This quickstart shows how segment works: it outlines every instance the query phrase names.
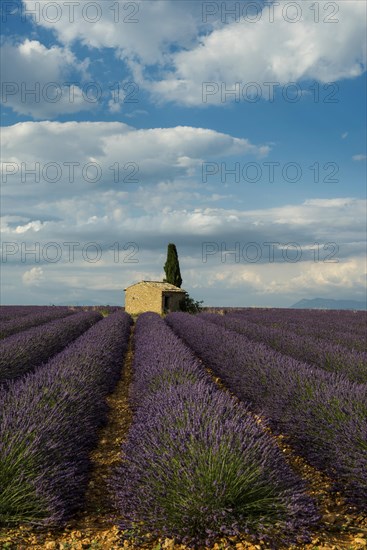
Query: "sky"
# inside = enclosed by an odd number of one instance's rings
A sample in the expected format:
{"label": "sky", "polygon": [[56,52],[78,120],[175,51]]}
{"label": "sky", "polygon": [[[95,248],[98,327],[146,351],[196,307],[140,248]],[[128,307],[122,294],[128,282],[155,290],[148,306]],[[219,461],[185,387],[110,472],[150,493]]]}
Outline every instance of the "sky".
{"label": "sky", "polygon": [[184,289],[207,306],[260,306],[287,307],[304,298],[366,299],[366,3],[360,0],[316,1],[229,1],[173,0],[93,1],[3,0],[1,4],[1,189],[1,304],[124,304],[124,288],[141,280],[162,280],[168,242],[177,246]]}

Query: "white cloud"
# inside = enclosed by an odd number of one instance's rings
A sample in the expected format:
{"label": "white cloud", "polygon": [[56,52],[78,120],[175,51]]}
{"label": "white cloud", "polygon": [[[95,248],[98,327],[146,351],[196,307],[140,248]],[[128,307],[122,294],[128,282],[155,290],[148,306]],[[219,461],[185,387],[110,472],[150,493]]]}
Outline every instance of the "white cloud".
{"label": "white cloud", "polygon": [[41,230],[43,226],[43,224],[38,220],[34,221],[32,221],[23,225],[18,225],[14,230],[15,233],[19,234],[23,234],[31,230],[35,232],[37,232]]}
{"label": "white cloud", "polygon": [[141,109],[136,109],[130,113],[126,113],[126,117],[129,118],[135,118],[138,116],[142,115],[146,115],[149,113],[145,110]]}
{"label": "white cloud", "polygon": [[[53,46],[48,48],[36,40],[26,39],[17,45],[6,43],[2,46],[0,52],[2,63],[2,104],[10,107],[19,114],[30,115],[36,119],[53,118],[61,114],[75,113],[81,110],[91,110],[97,106],[93,96],[83,89],[82,83],[88,76],[89,59],[87,59],[80,63],[68,47]],[[77,80],[76,84],[70,83]]]}
{"label": "white cloud", "polygon": [[[137,242],[139,247],[158,248],[166,241],[167,235],[202,255],[204,243],[214,243],[216,247],[215,255],[208,255],[208,262],[220,260],[222,242],[226,250],[231,250],[238,244],[241,249],[249,243],[256,243],[262,250],[261,261],[266,261],[270,246],[263,243],[274,242],[275,261],[282,260],[282,248],[289,243],[297,243],[302,250],[302,261],[315,257],[316,243],[319,243],[319,256],[322,260],[328,257],[346,258],[364,254],[365,245],[363,229],[365,225],[366,202],[359,199],[313,199],[300,204],[286,205],[281,207],[253,210],[244,210],[204,207],[206,201],[198,194],[194,201],[204,206],[194,208],[184,207],[190,203],[190,189],[173,183],[167,185],[159,184],[139,190],[128,195],[111,191],[62,201],[37,201],[32,205],[30,217],[20,221],[17,215],[7,215],[1,224],[4,242],[13,242],[19,245],[23,242],[38,242],[43,246],[48,242],[58,242],[61,248],[66,249],[64,242],[75,241],[83,244],[96,241],[106,248],[111,247],[117,238],[120,242]],[[181,210],[177,206],[177,197],[182,205]]]}
{"label": "white cloud", "polygon": [[[232,304],[289,305],[303,297],[318,296],[362,299],[365,291],[365,246],[363,229],[365,222],[365,201],[349,198],[329,199],[312,199],[299,204],[291,204],[280,207],[241,211],[236,209],[206,208],[178,209],[176,205],[166,206],[165,197],[175,191],[175,183],[153,186],[129,195],[124,203],[120,194],[109,191],[94,197],[82,197],[76,200],[35,204],[33,218],[7,215],[3,222],[3,242],[18,245],[18,254],[11,246],[4,264],[4,288],[13,299],[27,301],[52,303],[94,298],[98,302],[122,303],[122,288],[143,278],[161,279],[167,240],[173,240],[177,244],[186,288],[195,290],[195,298],[204,298],[218,305]],[[20,251],[34,250],[34,242],[39,242],[41,263],[47,266],[47,281],[41,267],[35,265],[32,253],[27,256],[28,271],[22,274],[24,284],[31,290],[33,285],[38,294],[21,296],[13,284],[24,268]],[[282,252],[288,242],[298,243],[302,253],[300,260],[292,264]],[[95,263],[88,262],[83,254],[83,247],[93,242],[100,246],[101,258]],[[137,246],[136,263],[126,263],[130,251],[125,245],[134,241]],[[210,242],[217,246],[216,252],[203,261],[203,244]],[[263,254],[258,262],[252,263],[253,248],[247,249],[248,243],[256,243]],[[68,246],[63,243],[78,242],[71,264]],[[47,261],[47,257],[55,257],[55,242],[62,255],[57,263]],[[336,242],[335,258],[328,258],[333,249],[323,247],[326,242]],[[45,214],[57,213],[58,218],[44,222],[40,221]],[[238,261],[234,262],[234,255],[225,253],[237,248],[237,242],[239,249]],[[272,262],[268,242],[279,243],[274,245],[275,257]],[[149,205],[145,211],[136,211],[136,205]],[[319,245],[319,258],[314,252],[317,241]],[[116,242],[119,242],[119,253],[116,257]],[[182,185],[178,187],[182,194],[186,188]],[[182,196],[183,205],[189,198]]]}
{"label": "white cloud", "polygon": [[148,64],[161,63],[164,59],[165,52],[169,50],[172,45],[179,43],[181,47],[189,47],[196,36],[201,14],[201,6],[199,2],[155,0],[153,2],[122,0],[114,2],[94,2],[95,8],[86,9],[83,2],[77,2],[74,8],[68,7],[67,2],[56,1],[52,3],[58,5],[58,18],[50,12],[49,17],[43,5],[47,4],[47,0],[23,0],[23,4],[28,11],[33,11],[33,20],[39,24],[56,32],[58,38],[62,43],[70,45],[76,40],[89,47],[100,49],[106,47],[115,49],[121,58],[136,57]]}
{"label": "white cloud", "polygon": [[212,269],[207,280],[209,286],[215,288],[219,285],[228,289],[247,290],[251,289],[255,296],[277,295],[282,296],[307,297],[323,296],[338,297],[340,292],[347,292],[353,289],[360,293],[362,298],[365,285],[365,266],[362,258],[354,257],[339,263],[312,262],[286,263],[273,263],[269,270],[269,264],[235,265],[222,264],[220,270],[216,272]]}
{"label": "white cloud", "polygon": [[342,139],[346,139],[347,135],[348,137],[349,132],[344,132],[341,136]]}
{"label": "white cloud", "polygon": [[39,286],[42,282],[44,279],[44,273],[42,268],[40,267],[34,267],[30,269],[30,270],[23,273],[22,278],[24,285],[29,286]]}
{"label": "white cloud", "polygon": [[[206,102],[218,104],[234,101],[235,95],[224,97],[221,91],[221,85],[228,89],[235,89],[236,83],[240,83],[238,101],[244,101],[242,93],[250,95],[251,88],[246,87],[248,83],[255,83],[260,88],[259,97],[269,98],[269,86],[263,84],[267,82],[282,85],[314,79],[324,83],[358,76],[365,70],[366,60],[366,35],[365,30],[366,4],[358,0],[336,3],[339,9],[336,23],[326,23],[322,13],[329,13],[327,3],[322,1],[317,3],[321,15],[319,22],[315,22],[315,15],[312,7],[315,3],[307,0],[297,4],[303,15],[299,22],[291,23],[284,18],[284,8],[288,3],[283,0],[272,6],[268,4],[263,10],[261,19],[254,24],[242,19],[226,25],[201,38],[200,43],[192,49],[179,51],[172,56],[173,70],[160,81],[142,80],[141,84],[152,90],[158,98],[163,96],[166,100],[175,100],[188,105],[199,105],[203,103],[203,86],[207,83],[212,83],[211,94],[205,94]],[[136,70],[135,74],[138,79],[140,74]],[[274,21],[270,16],[274,10]]]}
{"label": "white cloud", "polygon": [[[260,87],[261,97],[269,98],[269,87],[265,82],[283,85],[315,79],[324,83],[360,76],[366,68],[366,36],[365,31],[366,3],[359,0],[350,0],[333,4],[325,0],[315,3],[311,0],[304,0],[300,3],[290,3],[285,0],[265,4],[258,21],[254,22],[243,16],[234,21],[230,16],[226,22],[221,20],[221,9],[226,9],[225,3],[213,3],[219,9],[215,17],[208,17],[204,25],[202,12],[205,3],[197,2],[164,0],[127,2],[121,0],[113,5],[119,8],[118,17],[109,3],[96,3],[100,10],[99,21],[92,23],[87,13],[83,13],[83,3],[77,4],[73,21],[65,4],[59,1],[60,18],[53,23],[40,9],[40,15],[34,17],[37,23],[55,31],[59,40],[68,46],[77,40],[91,48],[114,48],[118,58],[126,62],[136,82],[151,93],[157,101],[176,101],[189,105],[203,105],[203,83],[223,83],[229,90],[240,82],[242,95],[243,85],[256,82]],[[207,103],[222,104],[232,100],[233,96],[223,101],[220,91],[207,96]],[[32,0],[23,0],[26,7],[33,10],[45,3]],[[153,75],[144,71],[153,67],[155,71]],[[310,95],[306,88],[300,93]],[[117,106],[109,106],[117,112]],[[240,7],[245,5],[238,1]]]}
{"label": "white cloud", "polygon": [[355,155],[351,158],[355,161],[363,161],[367,159],[367,155],[365,154],[359,154]]}
{"label": "white cloud", "polygon": [[110,101],[109,99],[108,106],[109,112],[113,114],[119,113],[121,112],[122,102],[117,102],[112,99]]}
{"label": "white cloud", "polygon": [[[43,121],[41,122],[26,122],[3,128],[2,133],[3,162],[2,166],[3,182],[9,193],[25,192],[29,191],[45,193],[45,186],[50,196],[66,196],[82,194],[96,189],[105,190],[109,188],[127,190],[142,184],[171,180],[192,175],[196,170],[201,172],[202,162],[211,159],[223,158],[230,155],[253,156],[265,156],[269,150],[268,146],[252,144],[248,139],[235,137],[209,129],[184,126],[168,128],[137,129],[124,123],[112,122],[68,122],[64,123]],[[36,176],[26,171],[36,169]],[[35,182],[38,175],[40,182],[37,186]],[[40,164],[35,166],[36,161]]]}

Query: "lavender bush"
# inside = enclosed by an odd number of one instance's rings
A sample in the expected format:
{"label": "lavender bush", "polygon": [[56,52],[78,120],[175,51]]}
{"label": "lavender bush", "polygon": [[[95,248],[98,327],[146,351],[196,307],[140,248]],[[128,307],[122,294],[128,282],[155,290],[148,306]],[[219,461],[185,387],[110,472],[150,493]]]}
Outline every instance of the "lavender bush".
{"label": "lavender bush", "polygon": [[[364,349],[366,348],[367,316],[367,311],[317,310],[303,310],[272,308],[250,308],[239,310],[234,308],[226,310],[226,313],[240,315],[249,321],[276,328],[281,328],[318,338],[323,338],[333,342],[341,343],[340,338],[350,347],[349,342],[349,337],[355,338],[359,339],[359,344],[363,343]],[[347,339],[341,336],[346,335]]]}
{"label": "lavender bush", "polygon": [[31,371],[60,351],[103,317],[98,312],[82,312],[77,314],[50,322],[44,325],[32,328],[4,339],[0,343],[0,385],[6,383],[10,380],[19,378],[27,372]]}
{"label": "lavender bush", "polygon": [[0,322],[6,321],[12,319],[19,318],[26,315],[33,313],[37,313],[37,312],[42,310],[45,306],[0,306]]}
{"label": "lavender bush", "polygon": [[106,394],[111,391],[119,378],[128,344],[131,319],[126,313],[116,313],[97,323],[62,352],[49,361],[44,367],[11,384],[7,392],[0,391],[0,523],[6,525],[22,522],[44,525],[60,524],[71,516],[82,504],[87,484],[90,465],[89,454],[97,440],[97,431],[106,417],[107,407],[105,401]]}
{"label": "lavender bush", "polygon": [[44,324],[53,320],[64,318],[75,313],[66,307],[49,307],[47,306],[42,308],[37,308],[37,310],[28,314],[5,321],[0,321],[0,338],[3,338],[30,328]]}
{"label": "lavender bush", "polygon": [[110,484],[115,491],[118,510],[125,519],[121,527],[128,528],[138,524],[144,529],[157,534],[171,536],[190,544],[201,544],[221,534],[256,533],[265,537],[282,527],[286,541],[305,538],[305,528],[317,520],[314,502],[306,495],[304,484],[290,469],[276,444],[254,419],[243,404],[236,404],[231,397],[218,389],[189,349],[172,332],[158,315],[149,313],[139,316],[136,333],[132,396],[136,412],[127,440],[123,447],[123,460]]}
{"label": "lavender bush", "polygon": [[[132,405],[136,407],[144,400],[145,396],[149,396],[157,390],[174,385],[179,385],[183,382],[189,382],[210,381],[204,370],[198,366],[198,361],[191,350],[178,338],[174,334],[158,315],[151,313],[146,313],[138,318],[135,331],[134,368],[134,382],[130,391],[130,400]],[[153,355],[151,347],[161,339],[160,353],[155,348]]]}
{"label": "lavender bush", "polygon": [[[337,321],[331,313],[323,319],[313,319],[303,318],[303,322],[283,319],[278,323],[271,322],[267,319],[267,325],[275,328],[279,328],[293,332],[303,336],[311,337],[317,340],[325,340],[329,343],[336,344],[359,351],[366,351],[367,346],[366,341],[367,326],[363,326],[362,330],[359,330],[359,325],[346,320],[343,326]],[[264,319],[261,323],[263,325]],[[248,320],[252,320],[250,317]]]}
{"label": "lavender bush", "polygon": [[240,399],[251,404],[252,409],[259,413],[263,413],[270,419],[272,428],[287,435],[293,446],[315,466],[326,471],[339,485],[352,502],[363,507],[367,501],[367,455],[366,451],[367,433],[367,385],[352,383],[342,376],[328,372],[280,354],[263,344],[252,341],[243,336],[199,318],[180,313],[172,313],[165,318],[169,324]]}
{"label": "lavender bush", "polygon": [[253,340],[267,344],[276,350],[304,362],[311,363],[331,372],[339,372],[346,375],[350,380],[361,383],[367,383],[367,352],[351,350],[337,344],[330,343],[324,340],[317,340],[312,337],[277,328],[268,327],[247,321],[244,315],[228,315],[224,316],[213,314],[201,314],[203,319],[237,332]]}

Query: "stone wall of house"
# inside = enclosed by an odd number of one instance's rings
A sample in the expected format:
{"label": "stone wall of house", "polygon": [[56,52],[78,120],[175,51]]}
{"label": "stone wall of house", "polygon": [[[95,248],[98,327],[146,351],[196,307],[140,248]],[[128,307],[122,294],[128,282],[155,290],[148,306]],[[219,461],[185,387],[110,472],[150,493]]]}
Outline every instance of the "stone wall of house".
{"label": "stone wall of house", "polygon": [[161,289],[149,287],[142,285],[136,285],[127,289],[125,293],[125,311],[131,314],[138,314],[147,311],[152,311],[160,314],[163,312],[162,307],[162,293]]}
{"label": "stone wall of house", "polygon": [[125,294],[125,311],[134,315],[147,311],[151,311],[160,314],[164,313],[165,296],[169,297],[169,311],[178,311],[180,302],[184,297],[184,292],[178,292],[166,290],[161,289],[142,284],[132,286],[126,289]]}

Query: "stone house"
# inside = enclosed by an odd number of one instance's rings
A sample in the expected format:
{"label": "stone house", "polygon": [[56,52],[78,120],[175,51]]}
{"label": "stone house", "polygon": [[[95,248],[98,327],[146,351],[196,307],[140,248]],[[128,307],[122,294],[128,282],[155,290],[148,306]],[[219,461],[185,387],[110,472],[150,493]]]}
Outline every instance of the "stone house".
{"label": "stone house", "polygon": [[139,314],[147,311],[151,311],[160,314],[167,313],[173,311],[178,311],[180,302],[185,296],[185,290],[168,283],[159,281],[142,281],[129,286],[125,290],[125,311],[130,314]]}

